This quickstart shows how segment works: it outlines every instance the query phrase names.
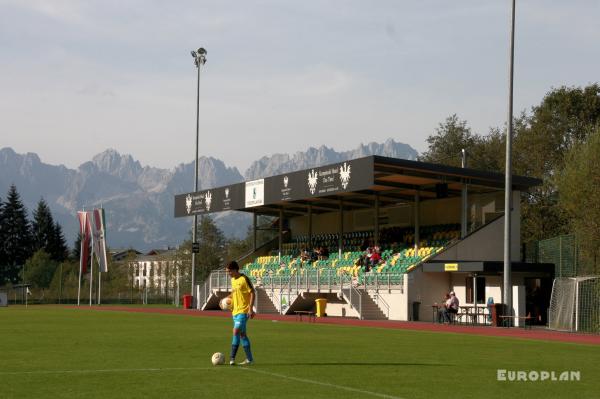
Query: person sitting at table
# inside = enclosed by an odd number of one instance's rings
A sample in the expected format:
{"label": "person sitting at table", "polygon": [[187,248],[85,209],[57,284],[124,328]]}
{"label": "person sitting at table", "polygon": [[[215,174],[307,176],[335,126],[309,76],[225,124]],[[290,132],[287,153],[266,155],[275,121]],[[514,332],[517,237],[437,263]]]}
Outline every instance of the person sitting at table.
{"label": "person sitting at table", "polygon": [[440,310],[440,320],[446,323],[450,323],[451,319],[449,314],[457,314],[459,307],[459,301],[456,296],[454,291],[452,291],[448,294],[446,294],[446,298],[445,302],[443,306]]}
{"label": "person sitting at table", "polygon": [[447,314],[447,306],[449,299],[450,301],[450,297],[449,293],[446,293],[442,302],[439,308],[438,309],[438,322],[441,323],[445,322]]}

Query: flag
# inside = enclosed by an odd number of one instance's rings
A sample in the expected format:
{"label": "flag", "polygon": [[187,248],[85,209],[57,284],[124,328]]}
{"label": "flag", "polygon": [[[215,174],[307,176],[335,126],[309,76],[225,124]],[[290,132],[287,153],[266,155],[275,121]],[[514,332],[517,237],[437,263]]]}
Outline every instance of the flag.
{"label": "flag", "polygon": [[87,271],[87,261],[89,254],[90,239],[91,239],[89,217],[90,212],[78,211],[77,214],[80,226],[81,241],[80,262],[80,268],[81,272],[85,274]]}
{"label": "flag", "polygon": [[99,266],[100,272],[108,272],[107,263],[106,247],[105,236],[105,225],[104,212],[103,207],[99,209],[94,209],[91,224],[92,222],[93,248],[93,252],[95,253]]}

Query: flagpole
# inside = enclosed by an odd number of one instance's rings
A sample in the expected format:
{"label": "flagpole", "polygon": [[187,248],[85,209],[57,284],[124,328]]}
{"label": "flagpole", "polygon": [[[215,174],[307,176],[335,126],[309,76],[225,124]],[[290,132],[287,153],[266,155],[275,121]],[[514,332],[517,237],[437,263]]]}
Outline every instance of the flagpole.
{"label": "flagpole", "polygon": [[94,239],[94,235],[92,231],[91,234],[91,244],[92,252],[90,258],[90,284],[89,303],[90,308],[92,305],[92,298],[93,278],[93,257]]}
{"label": "flagpole", "polygon": [[[85,220],[82,229],[80,220],[80,231],[83,229],[83,231],[80,235],[81,239],[80,244],[80,264],[78,282],[78,297],[77,306],[80,306],[81,283],[82,275],[82,268],[83,264],[85,261],[83,258],[83,248],[85,240],[85,234],[87,219],[87,215],[84,214]],[[85,212],[85,208],[83,208],[82,212]]]}
{"label": "flagpole", "polygon": [[80,266],[79,270],[78,287],[78,298],[77,305],[80,306],[80,301],[81,285],[82,271],[82,267],[84,260],[82,259],[83,253],[84,238],[82,234],[81,236],[80,251]]}
{"label": "flagpole", "polygon": [[97,305],[100,305],[101,299],[101,278],[102,272],[100,270],[100,266],[99,268],[98,285],[98,298]]}

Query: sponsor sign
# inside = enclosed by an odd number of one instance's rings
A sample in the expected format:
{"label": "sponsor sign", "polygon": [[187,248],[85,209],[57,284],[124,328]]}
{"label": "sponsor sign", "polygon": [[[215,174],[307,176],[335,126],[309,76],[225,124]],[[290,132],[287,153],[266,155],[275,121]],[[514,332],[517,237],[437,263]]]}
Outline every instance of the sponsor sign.
{"label": "sponsor sign", "polygon": [[192,252],[195,253],[199,253],[199,248],[200,250],[199,244],[198,242],[194,242],[193,244],[192,242]]}
{"label": "sponsor sign", "polygon": [[345,192],[369,189],[374,184],[374,157],[366,157],[308,169],[237,184],[175,196],[175,217],[181,217],[230,210],[235,210],[290,201],[295,201],[315,197],[333,195]]}
{"label": "sponsor sign", "polygon": [[174,207],[175,217],[191,216],[223,211],[239,209],[244,207],[244,182],[232,185],[191,193],[176,195]]}
{"label": "sponsor sign", "polygon": [[261,179],[257,180],[251,181],[245,183],[245,207],[253,207],[257,206],[264,205],[264,195],[265,179]]}
{"label": "sponsor sign", "polygon": [[448,263],[444,264],[444,271],[458,271],[458,264],[456,263]]}

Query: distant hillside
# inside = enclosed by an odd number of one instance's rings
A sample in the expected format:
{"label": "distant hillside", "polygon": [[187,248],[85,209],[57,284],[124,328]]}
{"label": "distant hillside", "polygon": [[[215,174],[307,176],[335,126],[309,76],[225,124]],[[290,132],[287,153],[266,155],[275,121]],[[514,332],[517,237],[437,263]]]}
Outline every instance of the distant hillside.
{"label": "distant hillside", "polygon": [[[42,197],[47,201],[55,218],[63,227],[69,246],[72,246],[77,234],[78,224],[75,217],[77,210],[101,206],[106,210],[108,244],[114,247],[132,247],[142,250],[176,245],[189,236],[192,220],[173,218],[173,195],[191,191],[194,177],[194,163],[181,164],[170,170],[141,165],[129,155],[122,155],[111,149],[104,151],[81,165],[75,170],[43,163],[35,153],[17,154],[10,148],[2,148],[0,152],[0,199],[4,199],[10,185],[14,183],[30,213]],[[339,152],[327,147],[313,148],[292,155],[278,154],[255,161],[245,173],[245,180],[236,167],[228,167],[223,161],[209,157],[200,157],[199,162],[199,185],[201,189],[215,187],[248,180],[370,155],[379,155],[416,160],[417,152],[409,146],[389,139],[384,144],[370,143],[351,151]],[[244,237],[251,222],[250,215],[239,212],[228,212],[212,216],[227,236]]]}

